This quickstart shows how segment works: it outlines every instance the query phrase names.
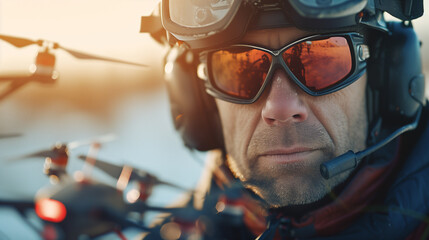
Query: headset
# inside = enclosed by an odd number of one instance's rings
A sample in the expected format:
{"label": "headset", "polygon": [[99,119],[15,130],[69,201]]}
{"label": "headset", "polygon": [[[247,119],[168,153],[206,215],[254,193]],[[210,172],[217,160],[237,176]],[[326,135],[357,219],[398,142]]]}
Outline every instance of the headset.
{"label": "headset", "polygon": [[388,34],[384,34],[378,35],[379,41],[375,40],[372,44],[371,50],[372,54],[367,66],[369,88],[375,93],[372,97],[368,97],[373,101],[373,106],[369,107],[375,113],[380,113],[381,116],[387,123],[395,125],[402,124],[415,115],[420,105],[424,105],[424,100],[425,80],[422,71],[422,66],[420,50],[422,44],[419,40],[410,22],[388,22],[387,25],[389,30]]}
{"label": "headset", "polygon": [[[205,151],[219,148],[224,149],[222,129],[219,114],[213,97],[206,93],[204,80],[200,79],[197,75],[198,57],[194,53],[183,47],[177,46],[171,48],[166,57],[164,76],[170,101],[171,113],[175,128],[180,134],[186,147],[201,151]],[[171,66],[169,72],[167,66]]]}

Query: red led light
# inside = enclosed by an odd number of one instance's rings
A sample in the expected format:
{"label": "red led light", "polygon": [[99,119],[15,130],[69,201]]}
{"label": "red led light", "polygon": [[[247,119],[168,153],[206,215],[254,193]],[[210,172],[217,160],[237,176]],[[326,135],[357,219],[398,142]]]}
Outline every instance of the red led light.
{"label": "red led light", "polygon": [[54,222],[57,223],[63,221],[66,216],[67,211],[66,210],[65,205],[60,202],[56,200],[44,198],[45,199],[41,199],[36,202],[35,210],[37,215],[42,219],[50,222]]}

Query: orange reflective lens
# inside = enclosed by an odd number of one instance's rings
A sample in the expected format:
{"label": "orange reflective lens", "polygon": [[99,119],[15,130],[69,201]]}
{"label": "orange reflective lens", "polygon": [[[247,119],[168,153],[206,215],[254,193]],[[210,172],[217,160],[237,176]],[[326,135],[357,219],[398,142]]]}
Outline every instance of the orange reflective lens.
{"label": "orange reflective lens", "polygon": [[304,85],[311,90],[316,92],[330,87],[336,84],[345,78],[352,71],[352,58],[347,39],[343,37],[331,37],[327,39],[312,41],[307,41],[296,44],[284,51],[282,55],[284,61],[296,78]]}
{"label": "orange reflective lens", "polygon": [[216,87],[220,90],[229,95],[243,99],[252,99],[258,92],[261,88],[263,84],[271,64],[272,57],[269,53],[259,50],[244,47],[232,50],[223,50],[215,52],[212,57],[212,69]]}
{"label": "orange reflective lens", "polygon": [[[288,47],[282,51],[281,56],[282,60],[295,78],[299,82],[311,91],[316,92],[325,90],[343,81],[352,72],[352,56],[349,43],[345,37],[330,37],[322,39],[312,40],[299,42]],[[223,50],[218,50],[211,55],[210,64],[210,71],[212,75],[211,84],[218,90],[232,97],[246,100],[253,99],[259,92],[263,86],[273,61],[273,53],[263,49],[255,48],[248,46],[236,46]]]}

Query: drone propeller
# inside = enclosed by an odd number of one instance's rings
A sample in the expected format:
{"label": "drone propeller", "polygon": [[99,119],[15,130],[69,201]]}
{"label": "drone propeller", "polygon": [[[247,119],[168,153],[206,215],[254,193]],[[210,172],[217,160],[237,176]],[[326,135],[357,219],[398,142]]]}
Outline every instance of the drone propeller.
{"label": "drone propeller", "polygon": [[93,138],[92,138],[81,140],[70,142],[67,145],[69,149],[74,149],[84,145],[89,145],[95,142],[96,143],[101,143],[110,142],[116,139],[116,138],[115,134],[108,134]]}
{"label": "drone propeller", "polygon": [[[60,46],[57,42],[53,42],[52,48],[55,49],[61,49],[67,52],[73,56],[79,59],[96,60],[111,62],[119,63],[137,66],[144,67],[148,67],[147,65],[120,60],[111,58],[103,57],[85,53],[70,49]],[[40,46],[43,46],[43,44],[48,42],[49,41],[41,40],[36,41],[29,39],[4,35],[0,35],[0,39],[5,41],[16,47],[20,48],[28,46],[34,44],[36,44]]]}
{"label": "drone propeller", "polygon": [[14,37],[5,35],[0,35],[0,39],[5,41],[14,46],[20,48],[28,46],[34,44],[36,44],[40,46],[43,44],[43,40],[34,41],[32,40],[18,37]]}
{"label": "drone propeller", "polygon": [[125,64],[143,67],[148,67],[148,65],[130,62],[116,59],[103,57],[98,56],[85,53],[74,50],[69,49],[61,46],[56,43],[54,45],[54,49],[57,48],[61,49],[67,52],[73,56],[79,59],[96,60],[112,62]]}
{"label": "drone propeller", "polygon": [[28,83],[32,81],[38,80],[40,79],[44,81],[45,82],[51,78],[40,76],[33,76],[29,75],[31,76],[10,76],[0,77],[0,82],[7,81],[12,81],[9,85],[7,89],[0,93],[0,100],[4,99],[5,98],[14,92]]}
{"label": "drone propeller", "polygon": [[8,134],[0,134],[0,139],[10,138],[14,138],[17,137],[22,136],[22,134],[16,133],[10,133]]}
{"label": "drone propeller", "polygon": [[36,158],[48,158],[46,157],[53,158],[55,157],[59,154],[53,150],[54,149],[59,149],[64,147],[64,145],[62,144],[58,144],[53,147],[53,149],[47,150],[44,150],[32,153],[33,154],[24,155],[24,156],[17,158],[19,159]]}
{"label": "drone propeller", "polygon": [[[155,176],[145,171],[133,168],[131,168],[132,170],[129,180],[132,181],[137,181],[145,183],[150,183],[154,185],[165,185],[176,188],[182,190],[188,191],[189,190],[177,185],[167,182],[160,180]],[[123,170],[124,166],[119,166],[102,160],[96,159],[95,160],[94,166],[98,168],[110,176],[116,179],[119,179]],[[82,160],[86,160],[88,156],[82,155],[81,155],[77,157]]]}
{"label": "drone propeller", "polygon": [[55,144],[52,148],[47,150],[43,150],[29,154],[19,157],[10,160],[12,161],[25,159],[30,158],[55,158],[61,155],[67,154],[68,156],[68,151],[79,147],[84,145],[88,145],[92,143],[100,143],[112,141],[116,138],[114,134],[108,134],[95,138],[69,142],[70,143],[59,143]]}
{"label": "drone propeller", "polygon": [[3,76],[4,75],[0,76],[0,83],[3,82],[10,82],[11,80],[16,81],[23,81],[28,80],[31,75],[27,76],[17,75],[11,75]]}

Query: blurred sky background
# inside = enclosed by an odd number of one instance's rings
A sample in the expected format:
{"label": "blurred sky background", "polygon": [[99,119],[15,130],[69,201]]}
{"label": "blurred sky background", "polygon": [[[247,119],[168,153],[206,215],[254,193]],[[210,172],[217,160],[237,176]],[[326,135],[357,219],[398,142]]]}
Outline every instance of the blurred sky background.
{"label": "blurred sky background", "polygon": [[[0,101],[0,134],[19,133],[20,137],[5,139],[0,139],[0,199],[31,199],[39,188],[49,185],[47,178],[42,174],[43,159],[29,159],[12,163],[5,163],[8,159],[49,148],[56,142],[67,142],[83,139],[89,139],[112,132],[117,136],[116,140],[103,145],[99,153],[100,158],[117,164],[129,164],[155,173],[159,178],[190,188],[197,183],[205,154],[193,154],[184,148],[179,136],[174,130],[169,111],[168,100],[161,75],[163,68],[161,62],[166,49],[150,39],[148,35],[139,33],[140,25],[140,17],[149,14],[158,1],[152,0],[0,0],[0,34],[28,38],[33,40],[42,39],[55,41],[68,48],[93,54],[131,61],[150,65],[145,68],[98,61],[80,60],[61,50],[55,51],[57,61],[56,68],[60,75],[58,81],[51,85],[36,83],[31,83],[4,99]],[[18,49],[7,43],[0,41],[0,75],[13,74],[27,74],[29,67],[33,62],[38,50],[37,45]],[[26,226],[12,210],[0,207],[0,239],[39,239],[30,229],[25,230]],[[427,14],[415,22],[415,28],[423,42],[423,59],[425,70],[425,75],[429,77],[429,18]],[[159,205],[163,205],[172,202],[180,192],[165,187],[156,191],[150,202]],[[75,158],[79,154],[86,154],[89,147],[81,147],[71,152],[71,159],[68,168],[70,172],[81,169],[83,164]],[[114,184],[113,180],[96,171],[95,177]],[[6,84],[0,82],[0,92],[6,90]]]}

